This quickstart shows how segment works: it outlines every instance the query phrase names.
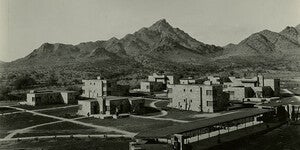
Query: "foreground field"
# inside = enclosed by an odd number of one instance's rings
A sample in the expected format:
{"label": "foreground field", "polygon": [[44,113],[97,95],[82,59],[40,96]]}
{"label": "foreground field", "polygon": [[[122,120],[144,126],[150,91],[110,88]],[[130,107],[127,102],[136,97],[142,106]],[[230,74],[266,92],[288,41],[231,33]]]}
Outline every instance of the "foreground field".
{"label": "foreground field", "polygon": [[80,139],[78,138],[55,138],[57,139],[35,140],[11,141],[1,142],[0,143],[0,148],[1,150],[10,149],[21,149],[40,150],[71,150],[128,150],[128,144],[131,139],[119,138],[105,138],[107,139],[93,138]]}
{"label": "foreground field", "polygon": [[30,130],[24,133],[20,133],[15,135],[14,138],[19,137],[23,137],[42,136],[47,136],[66,135],[71,135],[82,134],[86,135],[101,134],[117,134],[114,132],[105,132],[94,128],[76,124],[68,122],[60,122],[58,123],[52,124],[38,127]]}
{"label": "foreground field", "polygon": [[144,130],[148,130],[166,127],[169,126],[177,124],[171,121],[167,121],[148,119],[139,118],[131,117],[127,117],[129,118],[113,119],[104,119],[104,120],[93,118],[88,118],[78,120],[80,121],[97,125],[112,127],[132,132],[136,132],[136,133]]}
{"label": "foreground field", "polygon": [[28,127],[39,124],[51,122],[56,121],[58,120],[50,118],[34,115],[30,113],[23,112],[23,113],[14,114],[2,116],[0,116],[0,137],[2,138],[4,137],[14,130],[20,129]]}

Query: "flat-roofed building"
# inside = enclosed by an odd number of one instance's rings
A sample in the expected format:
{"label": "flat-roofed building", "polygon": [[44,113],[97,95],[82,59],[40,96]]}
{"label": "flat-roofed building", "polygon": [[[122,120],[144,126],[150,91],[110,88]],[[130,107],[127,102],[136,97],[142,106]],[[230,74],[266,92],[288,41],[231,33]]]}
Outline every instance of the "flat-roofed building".
{"label": "flat-roofed building", "polygon": [[[280,80],[278,79],[265,79],[262,75],[258,75],[258,76],[251,78],[243,78],[229,77],[230,81],[228,83],[228,81],[223,83],[224,91],[228,92],[230,95],[230,100],[239,101],[239,102],[248,101],[246,102],[253,100],[253,98],[264,98],[277,97],[279,96],[280,88]],[[262,99],[260,100],[264,100],[266,99]]]}
{"label": "flat-roofed building", "polygon": [[82,95],[83,97],[92,98],[96,98],[102,96],[112,96],[110,95],[122,96],[127,95],[129,92],[129,87],[127,86],[118,85],[114,82],[104,79],[99,76],[98,75],[97,79],[87,80],[83,80],[81,81],[85,84],[82,87],[83,92]]}
{"label": "flat-roofed building", "polygon": [[187,77],[189,78],[184,78],[179,80],[179,83],[182,84],[196,84],[197,82],[197,80],[191,77]]}
{"label": "flat-roofed building", "polygon": [[203,112],[215,112],[219,111],[224,110],[227,108],[228,102],[228,94],[224,93],[222,90],[222,86],[220,85],[211,85],[189,84],[175,84],[173,85],[168,85],[168,98],[171,98],[170,102],[168,106],[170,107],[179,109],[184,110],[189,110]]}
{"label": "flat-roofed building", "polygon": [[111,84],[107,80],[103,79],[99,76],[98,75],[97,79],[91,80],[83,80],[81,81],[85,84],[82,87],[83,92],[82,95],[84,97],[92,98],[96,98],[100,96],[106,96],[111,95],[111,89],[110,91]]}
{"label": "flat-roofed building", "polygon": [[161,74],[153,73],[153,75],[148,76],[148,81],[153,82],[160,82],[164,84],[173,84],[177,81],[175,81],[175,77],[173,75],[169,75]]}
{"label": "flat-roofed building", "polygon": [[78,114],[85,115],[85,116],[90,115],[96,114],[109,115],[115,115],[127,113],[141,114],[144,110],[144,103],[145,103],[144,99],[140,98],[133,98],[114,96],[102,96],[104,97],[99,97],[87,100],[79,100],[80,109],[78,110]]}
{"label": "flat-roofed building", "polygon": [[267,86],[271,87],[274,92],[274,96],[279,97],[280,95],[280,79],[265,79],[264,82],[264,86]]}
{"label": "flat-roofed building", "polygon": [[76,98],[78,95],[78,93],[74,91],[39,91],[31,90],[28,94],[27,92],[27,97],[26,104],[29,105],[35,106],[39,105],[43,105],[60,104],[77,104],[77,102]]}
{"label": "flat-roofed building", "polygon": [[99,114],[100,112],[100,108],[99,103],[97,99],[90,99],[88,100],[79,100],[78,102],[79,106],[78,113],[79,115],[88,116],[96,114]]}
{"label": "flat-roofed building", "polygon": [[149,80],[140,82],[140,87],[139,91],[144,92],[161,92],[165,90],[168,84],[172,84],[177,83],[177,81],[176,77],[172,75],[168,75],[162,74],[153,73],[153,75],[148,76],[148,79]]}
{"label": "flat-roofed building", "polygon": [[232,86],[234,87],[229,87],[224,89],[224,92],[227,92],[229,95],[229,100],[231,101],[242,102],[244,98],[249,98],[254,96],[254,93],[251,87],[237,86]]}
{"label": "flat-roofed building", "polygon": [[144,92],[157,92],[162,91],[166,89],[166,84],[165,84],[161,82],[153,82],[147,81],[144,81],[140,82],[140,90]]}

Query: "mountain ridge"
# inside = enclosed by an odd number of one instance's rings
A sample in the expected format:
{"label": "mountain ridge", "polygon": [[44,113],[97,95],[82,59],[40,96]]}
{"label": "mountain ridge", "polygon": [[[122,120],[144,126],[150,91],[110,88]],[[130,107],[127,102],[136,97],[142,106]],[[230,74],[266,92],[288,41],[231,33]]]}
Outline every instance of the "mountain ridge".
{"label": "mountain ridge", "polygon": [[107,40],[100,40],[92,42],[83,42],[75,45],[59,43],[44,43],[39,47],[33,50],[29,55],[11,62],[0,65],[7,70],[30,69],[35,68],[51,69],[57,66],[74,71],[91,72],[109,72],[114,76],[121,76],[121,74],[130,74],[134,72],[152,72],[156,70],[163,70],[169,72],[177,72],[184,71],[192,73],[210,71],[220,71],[228,69],[256,67],[270,69],[275,68],[284,68],[295,69],[299,64],[292,63],[298,60],[289,55],[298,55],[300,48],[300,43],[299,39],[300,35],[300,25],[293,27],[287,27],[279,33],[267,30],[263,30],[252,34],[237,44],[229,44],[223,47],[206,44],[195,39],[181,29],[172,27],[165,19],[161,19],[148,27],[144,27],[119,39],[114,37]]}

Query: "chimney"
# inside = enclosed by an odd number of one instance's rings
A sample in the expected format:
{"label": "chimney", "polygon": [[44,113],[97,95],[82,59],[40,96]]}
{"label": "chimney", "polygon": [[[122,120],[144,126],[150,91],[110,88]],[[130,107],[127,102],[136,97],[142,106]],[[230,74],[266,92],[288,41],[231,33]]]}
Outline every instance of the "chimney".
{"label": "chimney", "polygon": [[97,80],[101,80],[101,76],[97,76]]}
{"label": "chimney", "polygon": [[264,86],[264,79],[263,75],[259,75],[257,76],[258,78],[258,84],[260,85],[257,85],[261,87]]}
{"label": "chimney", "polygon": [[30,90],[29,94],[30,93],[35,93],[35,90]]}

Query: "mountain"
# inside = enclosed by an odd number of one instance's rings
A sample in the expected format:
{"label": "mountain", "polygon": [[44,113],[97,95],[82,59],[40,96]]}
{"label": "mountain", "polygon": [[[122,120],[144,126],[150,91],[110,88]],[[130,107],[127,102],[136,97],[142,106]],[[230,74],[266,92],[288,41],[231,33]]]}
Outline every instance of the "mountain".
{"label": "mountain", "polygon": [[285,29],[280,32],[280,34],[285,36],[291,40],[297,43],[300,43],[300,24],[295,27],[293,27],[289,26],[285,28]]}
{"label": "mountain", "polygon": [[172,27],[165,19],[161,19],[149,27],[144,27],[139,30],[120,39],[114,37],[108,40],[101,40],[93,42],[85,42],[74,45],[59,43],[45,43],[28,55],[22,58],[9,63],[1,64],[0,66],[4,72],[33,72],[34,75],[37,72],[49,73],[54,72],[58,72],[64,76],[72,76],[72,78],[84,78],[101,74],[109,78],[143,78],[147,74],[157,71],[162,71],[184,75],[197,75],[212,72],[218,72],[245,68],[260,69],[295,69],[299,68],[300,44],[299,37],[300,25],[293,27],[287,27],[278,33],[273,31],[265,30],[255,33],[246,38],[237,44],[229,44],[223,47],[206,44],[195,39],[190,36],[181,29]]}
{"label": "mountain", "polygon": [[[287,27],[279,33],[268,30],[264,30],[253,34],[248,37],[237,44],[236,45],[232,44],[228,45],[224,47],[226,56],[226,57],[235,56],[241,56],[270,55],[276,55],[276,54],[280,55],[283,53],[285,54],[296,49],[300,49],[300,44],[299,37],[300,37],[299,26],[297,27]],[[224,58],[225,56],[221,56]]]}

